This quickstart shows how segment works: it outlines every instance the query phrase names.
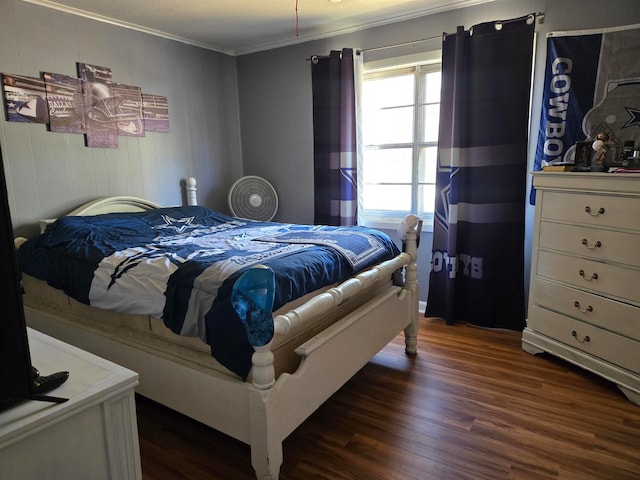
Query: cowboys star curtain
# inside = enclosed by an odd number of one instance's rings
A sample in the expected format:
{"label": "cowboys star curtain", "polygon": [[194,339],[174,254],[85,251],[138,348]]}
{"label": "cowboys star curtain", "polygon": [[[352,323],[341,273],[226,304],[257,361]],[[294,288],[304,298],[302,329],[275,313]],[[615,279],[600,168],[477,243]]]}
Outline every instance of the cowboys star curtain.
{"label": "cowboys star curtain", "polygon": [[518,19],[477,25],[466,31],[460,26],[455,34],[446,35],[443,40],[441,108],[432,258],[428,300],[424,316],[444,318],[447,324],[462,321],[481,326],[522,330],[525,325],[524,262],[524,240],[528,125],[535,14]]}
{"label": "cowboys star curtain", "polygon": [[314,136],[314,182],[315,196],[314,204],[315,214],[313,223],[327,225],[355,225],[357,221],[357,186],[356,123],[353,49],[344,49],[340,51],[331,51],[330,55],[325,57],[313,57],[312,64],[313,114]]}

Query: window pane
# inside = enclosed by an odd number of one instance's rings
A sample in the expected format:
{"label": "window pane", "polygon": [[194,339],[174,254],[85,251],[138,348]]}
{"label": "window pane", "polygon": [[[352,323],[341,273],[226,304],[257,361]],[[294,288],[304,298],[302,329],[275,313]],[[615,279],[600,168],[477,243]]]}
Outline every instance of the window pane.
{"label": "window pane", "polygon": [[415,213],[428,222],[432,221],[435,202],[435,188],[437,161],[437,146],[439,126],[441,74],[437,65],[430,64],[412,67],[401,66],[395,71],[373,71],[365,75],[361,109],[364,150],[359,167],[359,174],[362,187],[359,191],[360,219],[363,223],[390,228],[407,213]]}
{"label": "window pane", "polygon": [[412,74],[392,77],[364,81],[363,90],[363,100],[366,109],[380,109],[393,106],[410,105],[414,104],[414,78]]}
{"label": "window pane", "polygon": [[411,185],[368,185],[363,193],[363,207],[367,210],[388,210],[408,212],[411,210]]}
{"label": "window pane", "polygon": [[437,154],[437,147],[433,146],[434,147],[424,147],[420,148],[419,171],[419,175],[418,182],[423,183],[431,183],[435,184],[436,180]]}
{"label": "window pane", "polygon": [[405,107],[381,110],[375,110],[367,112],[363,119],[363,140],[365,145],[378,145],[388,143],[413,143],[414,106]]}
{"label": "window pane", "polygon": [[368,184],[395,183],[405,183],[410,184],[412,176],[412,149],[407,148],[403,149],[365,149],[363,157],[363,181],[369,189]]}
{"label": "window pane", "polygon": [[427,213],[433,213],[435,209],[435,185],[419,185],[418,190],[418,215],[423,215]]}
{"label": "window pane", "polygon": [[434,72],[427,73],[424,77],[426,83],[424,91],[425,93],[424,103],[440,103],[441,77],[441,71]]}
{"label": "window pane", "polygon": [[438,138],[439,126],[439,114],[440,108],[438,103],[434,105],[423,105],[422,107],[424,116],[424,120],[423,141],[428,142],[437,142]]}

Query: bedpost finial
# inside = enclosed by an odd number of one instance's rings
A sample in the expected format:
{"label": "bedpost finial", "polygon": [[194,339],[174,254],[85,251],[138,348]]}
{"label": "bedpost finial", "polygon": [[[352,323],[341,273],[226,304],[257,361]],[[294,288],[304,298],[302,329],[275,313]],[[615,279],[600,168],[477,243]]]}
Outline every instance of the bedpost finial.
{"label": "bedpost finial", "polygon": [[187,205],[192,206],[196,206],[197,204],[196,183],[196,179],[193,177],[187,177],[184,183]]}

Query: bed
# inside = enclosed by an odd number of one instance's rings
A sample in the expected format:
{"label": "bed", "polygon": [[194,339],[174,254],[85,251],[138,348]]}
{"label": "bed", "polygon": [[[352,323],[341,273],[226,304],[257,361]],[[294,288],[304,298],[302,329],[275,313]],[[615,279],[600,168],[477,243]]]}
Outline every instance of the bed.
{"label": "bed", "polygon": [[[212,343],[233,345],[226,350],[243,351],[243,341],[249,345],[248,368],[239,367],[215,350],[206,334],[210,323],[200,322],[200,330],[187,326],[185,335],[166,321],[167,305],[157,314],[125,313],[89,304],[68,287],[54,288],[36,275],[23,273],[24,302],[27,321],[29,326],[138,372],[140,377],[138,393],[250,445],[252,465],[258,479],[277,479],[283,459],[282,442],[287,436],[399,333],[404,331],[406,353],[416,355],[418,322],[417,245],[422,223],[418,217],[408,215],[399,230],[403,247],[388,258],[366,265],[355,274],[320,287],[314,284],[296,298],[278,298],[282,283],[278,276],[283,263],[272,263],[273,259],[289,258],[289,253],[245,263],[226,278],[234,280],[228,289],[226,282],[215,286],[219,296],[212,303],[234,297],[242,282],[264,269],[275,275],[273,313],[269,312],[267,325],[272,336],[262,340],[251,334],[252,327],[241,321],[246,331],[242,342],[234,344],[232,339]],[[57,229],[62,231],[78,223],[87,228],[85,222],[132,214],[135,218],[159,215],[212,215],[208,210],[196,206],[195,195],[190,191],[188,210],[171,210],[144,199],[123,196],[103,198],[82,205],[60,219],[41,222],[44,235]],[[332,242],[305,243],[309,238],[287,224],[266,225],[253,244],[267,244],[276,249],[286,248],[311,252]],[[244,219],[236,219],[214,212],[219,225],[254,224]],[[42,240],[18,238],[15,242],[21,253],[32,253],[29,245]],[[235,316],[243,320],[243,313],[234,309]],[[228,313],[228,306],[219,311]]]}

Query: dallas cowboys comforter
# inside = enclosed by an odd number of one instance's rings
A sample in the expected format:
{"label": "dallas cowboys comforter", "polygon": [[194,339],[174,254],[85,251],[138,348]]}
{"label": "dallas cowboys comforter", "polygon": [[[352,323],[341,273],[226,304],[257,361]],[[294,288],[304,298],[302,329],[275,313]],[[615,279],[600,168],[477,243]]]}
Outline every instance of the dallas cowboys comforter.
{"label": "dallas cowboys comforter", "polygon": [[273,310],[321,287],[341,281],[370,266],[395,256],[400,252],[389,237],[382,232],[362,227],[332,227],[258,222],[227,216],[200,206],[158,208],[141,213],[116,213],[93,216],[72,216],[60,218],[41,235],[24,243],[18,253],[22,271],[64,291],[76,300],[95,307],[158,317],[175,333],[187,336],[198,336],[211,346],[212,355],[223,365],[245,379],[249,373],[253,349],[248,340],[244,327],[234,312],[229,299],[233,283],[247,269],[260,263],[274,269],[276,284]]}

